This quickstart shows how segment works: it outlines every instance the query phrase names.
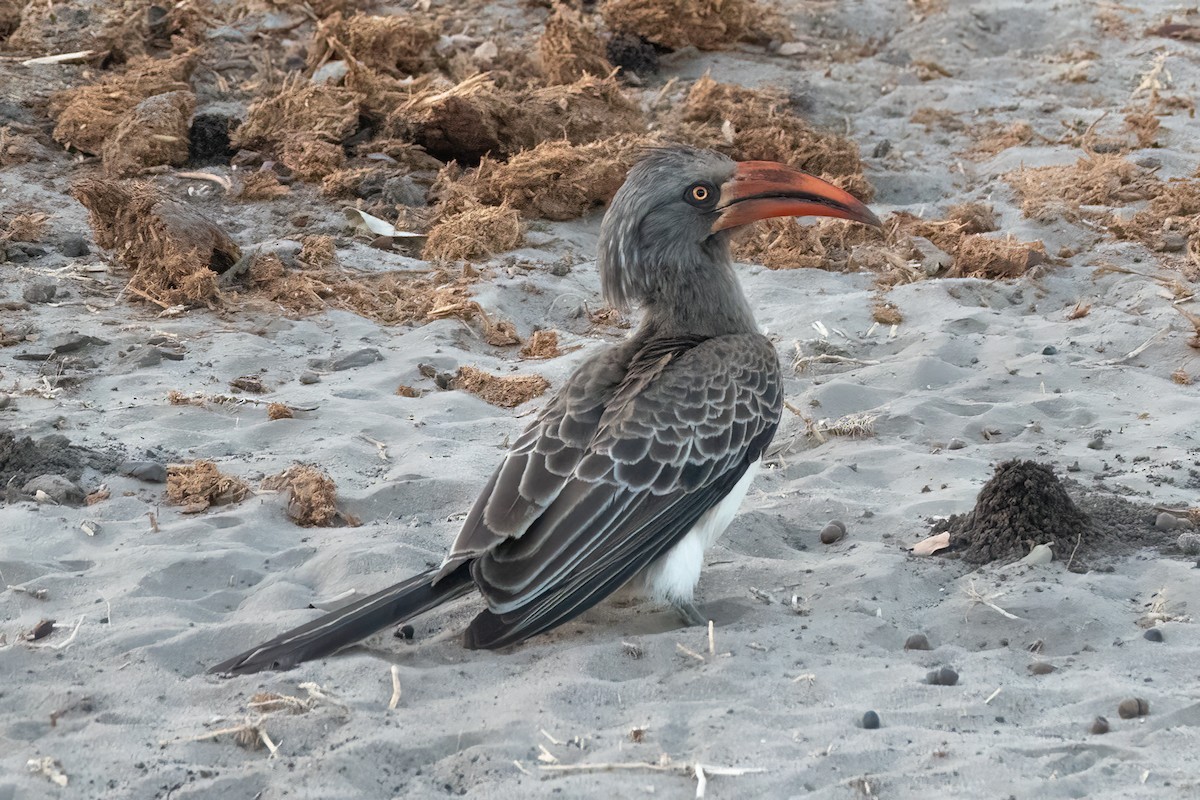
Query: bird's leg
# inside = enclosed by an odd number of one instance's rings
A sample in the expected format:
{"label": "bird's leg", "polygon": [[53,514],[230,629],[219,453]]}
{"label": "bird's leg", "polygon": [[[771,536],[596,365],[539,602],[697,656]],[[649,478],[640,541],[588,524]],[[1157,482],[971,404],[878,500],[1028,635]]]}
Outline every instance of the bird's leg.
{"label": "bird's leg", "polygon": [[708,621],[706,617],[699,610],[695,604],[690,601],[684,600],[672,600],[671,605],[688,626],[706,626]]}

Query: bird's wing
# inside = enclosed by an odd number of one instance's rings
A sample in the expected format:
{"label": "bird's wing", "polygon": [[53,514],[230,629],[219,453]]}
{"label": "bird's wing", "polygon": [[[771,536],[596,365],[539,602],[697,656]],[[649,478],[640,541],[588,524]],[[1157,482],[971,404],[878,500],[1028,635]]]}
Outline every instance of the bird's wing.
{"label": "bird's wing", "polygon": [[472,623],[467,642],[478,647],[496,647],[520,641],[574,617],[607,596],[685,536],[699,517],[723,499],[770,442],[778,424],[782,400],[777,354],[769,341],[755,333],[702,340],[657,341],[634,354],[620,382],[607,389],[603,403],[566,390],[560,407],[549,409],[518,441],[485,490],[449,558],[448,566],[473,557],[471,572],[490,607]]}

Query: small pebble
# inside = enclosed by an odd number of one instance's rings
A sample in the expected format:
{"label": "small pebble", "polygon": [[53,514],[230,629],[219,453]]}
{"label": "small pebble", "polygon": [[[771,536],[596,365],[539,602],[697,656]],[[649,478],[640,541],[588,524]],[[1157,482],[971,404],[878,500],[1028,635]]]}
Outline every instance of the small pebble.
{"label": "small pebble", "polygon": [[1034,675],[1043,675],[1053,673],[1057,668],[1053,665],[1046,662],[1036,662],[1028,666],[1030,673]]}
{"label": "small pebble", "polygon": [[1118,709],[1119,716],[1123,719],[1131,719],[1149,714],[1149,706],[1147,701],[1142,698],[1128,698],[1120,702]]}
{"label": "small pebble", "polygon": [[922,633],[917,633],[909,636],[906,640],[904,646],[904,650],[925,650],[923,651],[933,650],[926,635]]}
{"label": "small pebble", "polygon": [[1092,734],[1098,735],[1108,733],[1110,729],[1108,721],[1104,716],[1097,716],[1093,722],[1090,730]]}
{"label": "small pebble", "polygon": [[862,718],[862,727],[865,729],[878,729],[880,726],[880,718],[877,712],[870,710],[865,712]]}
{"label": "small pebble", "polygon": [[927,673],[926,682],[931,685],[953,686],[957,683],[959,676],[955,670],[947,666],[940,667],[940,669]]}
{"label": "small pebble", "polygon": [[1144,633],[1142,637],[1149,641],[1160,643],[1164,641],[1164,637],[1160,628],[1148,628]]}
{"label": "small pebble", "polygon": [[1103,450],[1105,444],[1103,436],[1097,435],[1092,440],[1087,443],[1086,447],[1095,450]]}
{"label": "small pebble", "polygon": [[962,449],[966,447],[966,442],[959,438],[952,438],[947,445],[947,450],[955,450]]}
{"label": "small pebble", "polygon": [[298,379],[300,383],[305,385],[314,384],[320,382],[320,377],[316,372],[310,371],[305,371],[300,374]]}
{"label": "small pebble", "polygon": [[1051,356],[1055,355],[1059,352],[1056,347],[1052,345],[1048,345],[1043,349],[1042,354],[1044,355]]}
{"label": "small pebble", "polygon": [[1189,531],[1180,534],[1177,540],[1177,545],[1184,554],[1191,555],[1196,555],[1200,554],[1200,534]]}
{"label": "small pebble", "polygon": [[846,532],[846,528],[844,524],[837,520],[832,520],[824,526],[820,533],[820,541],[824,544],[831,544],[836,542],[845,536]]}

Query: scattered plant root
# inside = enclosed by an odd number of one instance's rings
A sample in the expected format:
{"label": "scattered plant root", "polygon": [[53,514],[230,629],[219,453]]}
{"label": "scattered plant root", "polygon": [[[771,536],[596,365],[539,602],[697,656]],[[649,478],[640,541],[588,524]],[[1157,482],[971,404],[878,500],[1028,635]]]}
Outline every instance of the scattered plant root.
{"label": "scattered plant root", "polygon": [[873,189],[863,175],[863,166],[857,145],[848,138],[831,132],[819,131],[787,109],[787,99],[780,93],[719,83],[706,75],[694,84],[682,106],[680,123],[675,133],[687,143],[724,152],[736,160],[762,160],[777,161],[828,179],[866,202],[873,197]]}
{"label": "scattered plant root", "polygon": [[450,385],[454,389],[461,389],[476,395],[489,404],[505,408],[513,408],[543,394],[549,386],[549,382],[540,375],[508,376],[497,376],[470,366],[462,366],[458,370]]}
{"label": "scattered plant root", "polygon": [[599,11],[609,30],[636,35],[661,47],[677,49],[691,45],[703,50],[715,50],[731,48],[739,41],[764,41],[771,38],[790,39],[790,30],[784,21],[770,9],[753,0],[605,0]]}
{"label": "scattered plant root", "polygon": [[233,133],[231,137],[234,147],[281,149],[287,141],[301,135],[337,143],[341,142],[357,129],[359,122],[359,96],[347,89],[326,84],[311,84],[297,74],[277,88],[264,91],[263,96],[249,107],[246,120]]}
{"label": "scattered plant root", "polygon": [[1032,268],[1046,262],[1047,256],[1042,241],[1024,242],[1012,239],[996,239],[973,234],[963,238],[954,252],[954,263],[945,277],[1010,278],[1019,277]]}
{"label": "scattered plant root", "polygon": [[1141,242],[1151,249],[1162,252],[1185,252],[1193,265],[1200,267],[1200,179],[1178,179],[1158,184],[1158,192],[1151,199],[1147,208],[1124,220],[1113,214],[1106,220],[1109,231],[1119,239]]}
{"label": "scattered plant root", "polygon": [[57,122],[52,137],[65,147],[70,147],[88,154],[99,155],[106,140],[126,114],[147,98],[170,92],[191,92],[187,82],[195,66],[195,59],[190,53],[166,59],[141,58],[134,60],[124,72],[99,82],[59,91],[50,97],[48,113]]}
{"label": "scattered plant root", "polygon": [[557,6],[545,25],[544,31],[538,42],[538,52],[542,74],[550,84],[569,84],[588,75],[604,77],[611,73],[614,67],[607,61],[605,45],[593,26],[577,10],[563,4]]}
{"label": "scattered plant root", "polygon": [[1156,196],[1161,182],[1157,177],[1120,156],[1088,154],[1069,166],[1026,168],[1010,173],[1005,177],[1023,199],[1022,210],[1026,217],[1050,221],[1061,217],[1074,222],[1081,218],[1080,205],[1119,206]]}
{"label": "scattered plant root", "polygon": [[523,243],[523,227],[519,213],[509,205],[487,206],[476,203],[453,215],[442,218],[428,231],[428,238],[422,252],[422,258],[429,260],[452,261],[485,259],[495,254],[517,248]]}
{"label": "scattered plant root", "polygon": [[441,171],[432,192],[441,198],[440,211],[451,213],[470,207],[474,203],[512,206],[525,217],[558,220],[576,219],[608,202],[623,182],[630,167],[638,160],[644,147],[651,143],[650,138],[620,136],[582,145],[574,145],[564,141],[546,142],[514,156],[506,162],[484,159],[476,170],[463,177],[453,165]]}
{"label": "scattered plant root", "polygon": [[207,460],[201,460],[186,464],[168,465],[166,495],[170,503],[182,506],[182,513],[196,513],[206,510],[209,506],[237,503],[245,498],[249,490],[248,486],[239,478],[221,473],[214,462]]}
{"label": "scattered plant root", "polygon": [[181,166],[187,162],[189,155],[189,127],[196,103],[195,96],[189,91],[172,91],[148,97],[125,114],[101,147],[104,170],[110,177],[125,177],[135,175],[149,167],[164,165]]}
{"label": "scattered plant root", "polygon": [[352,526],[360,524],[356,518],[337,509],[336,504],[337,495],[335,483],[326,475],[315,467],[303,464],[295,464],[279,474],[267,477],[262,483],[262,488],[270,490],[289,490],[288,515],[297,524],[306,527],[330,527],[340,522]]}
{"label": "scattered plant root", "polygon": [[842,271],[850,269],[850,260],[855,247],[880,239],[879,232],[865,226],[847,224],[842,220],[823,219],[809,224],[801,224],[790,218],[776,218],[757,223],[735,240],[734,255],[737,260],[761,264],[770,269],[809,268]]}
{"label": "scattered plant root", "polygon": [[1023,146],[1033,141],[1035,133],[1031,125],[1023,120],[1003,126],[995,122],[974,126],[971,130],[971,134],[976,140],[964,155],[977,159],[986,159],[1012,147]]}
{"label": "scattered plant root", "polygon": [[560,356],[563,351],[559,348],[557,332],[549,329],[542,329],[534,332],[521,349],[520,353],[523,358],[534,359],[548,359]]}
{"label": "scattered plant root", "polygon": [[181,304],[210,303],[218,299],[217,275],[226,271],[240,258],[240,249],[221,228],[192,207],[165,196],[148,183],[108,181],[86,177],[72,186],[70,193],[87,208],[97,244],[114,252],[115,258],[132,272],[128,287],[130,292],[165,308]]}

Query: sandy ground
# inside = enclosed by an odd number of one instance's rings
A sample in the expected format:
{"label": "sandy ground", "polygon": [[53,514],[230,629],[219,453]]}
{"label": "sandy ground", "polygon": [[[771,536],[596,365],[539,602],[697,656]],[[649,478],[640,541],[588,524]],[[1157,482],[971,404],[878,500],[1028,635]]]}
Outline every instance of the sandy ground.
{"label": "sandy ground", "polygon": [[[673,76],[781,86],[803,100],[814,122],[844,130],[862,146],[879,211],[934,216],[964,199],[991,202],[1005,234],[1077,253],[1013,281],[926,279],[888,292],[905,319],[894,328],[872,322],[873,275],[743,267],[749,300],[786,364],[788,402],[816,421],[860,413],[874,421],[870,436],[814,438],[788,413],[778,455],[709,559],[699,598],[715,623],[713,640],[646,603],[610,603],[509,653],[463,652],[454,637],[476,609],[468,599],[416,621],[411,643],[384,634],[352,652],[283,673],[220,681],[205,667],[314,614],[308,603],[353,589],[367,593],[436,563],[502,450],[541,400],[504,411],[462,391],[437,391],[418,364],[543,374],[554,387],[592,350],[623,332],[590,325],[580,308],[601,306],[593,257],[599,217],[538,227],[526,248],[493,260],[494,278],[473,288],[473,297],[527,336],[535,326],[557,329],[568,353],[548,361],[521,361],[457,319],[389,328],[344,311],[302,318],[195,311],[170,319],[116,294],[124,279],[98,248],[76,259],[56,251],[2,267],[7,301],[40,280],[58,285],[55,301],[2,312],[5,329],[27,324],[27,340],[0,351],[1,427],[19,437],[59,435],[98,454],[77,479],[86,492],[106,483],[112,498],[82,508],[17,499],[0,506],[0,632],[0,798],[693,797],[695,782],[682,768],[699,763],[763,771],[709,779],[708,798],[1191,798],[1200,793],[1200,637],[1190,615],[1200,606],[1198,562],[1174,550],[1175,532],[1156,532],[1152,507],[1200,506],[1197,387],[1172,381],[1174,371],[1200,377],[1200,359],[1162,278],[1186,281],[1180,259],[1109,239],[1081,221],[1027,219],[1003,175],[1020,166],[1071,164],[1082,154],[1058,135],[1120,111],[1161,52],[1177,93],[1194,97],[1200,70],[1198,45],[1141,33],[1177,10],[1172,3],[952,2],[927,14],[895,1],[795,3],[788,14],[808,52],[785,57],[757,49],[672,55],[648,92]],[[1053,463],[1077,496],[1120,497],[1136,505],[1122,541],[1073,564],[972,566],[908,553],[937,517],[968,511],[996,464],[1017,457]],[[275,493],[255,493],[242,503],[188,515],[164,502],[163,486],[118,474],[121,461],[168,463],[204,458],[251,482],[301,461],[326,470],[361,527],[298,528]],[[0,205],[30,204],[54,214],[54,229],[90,235],[84,210],[65,193],[72,169],[65,159],[0,171]],[[1027,120],[1043,138],[976,161],[962,157],[968,134],[911,122],[914,110],[932,106],[966,122]],[[1181,111],[1161,117],[1160,147],[1131,152],[1164,179],[1194,175],[1200,146],[1196,121]],[[257,373],[274,399],[302,409],[294,419],[269,421],[262,405],[168,405],[167,392],[228,394],[228,380]],[[300,713],[271,712],[261,723],[277,755],[198,736],[244,723],[257,692],[312,698]],[[43,352],[68,332],[98,338],[75,352],[78,380],[56,391],[23,354]],[[273,243],[273,217],[258,205],[225,208],[243,245]],[[423,264],[349,242],[337,252],[347,266],[410,270]],[[547,772],[545,765],[667,763],[679,771]],[[176,342],[181,360],[138,361],[150,341]],[[357,368],[330,370],[328,361],[367,348],[380,358]],[[70,782],[61,788],[26,764],[51,758]],[[823,546],[817,532],[833,517],[846,522],[846,539]],[[20,640],[43,617],[59,621],[54,634],[31,644]],[[928,685],[925,673],[948,665],[960,675],[956,686]],[[920,82],[911,64],[934,60],[950,75]],[[1143,697],[1150,714],[1123,720],[1118,703]],[[1062,79],[1082,51],[1092,52],[1084,81]],[[831,56],[830,44],[871,41],[859,56]],[[394,664],[403,690],[397,709],[388,710]],[[906,638],[920,631],[933,649],[904,650]],[[850,361],[791,363],[827,351]],[[395,396],[399,383],[427,390],[419,399]],[[575,266],[563,277],[547,269],[569,255]],[[63,66],[28,73],[51,84]],[[1111,733],[1091,734],[1094,717],[1107,717]],[[865,730],[862,714],[874,710],[882,726]],[[1078,302],[1092,305],[1087,317],[1067,319]],[[1142,636],[1156,622],[1163,642]]]}

